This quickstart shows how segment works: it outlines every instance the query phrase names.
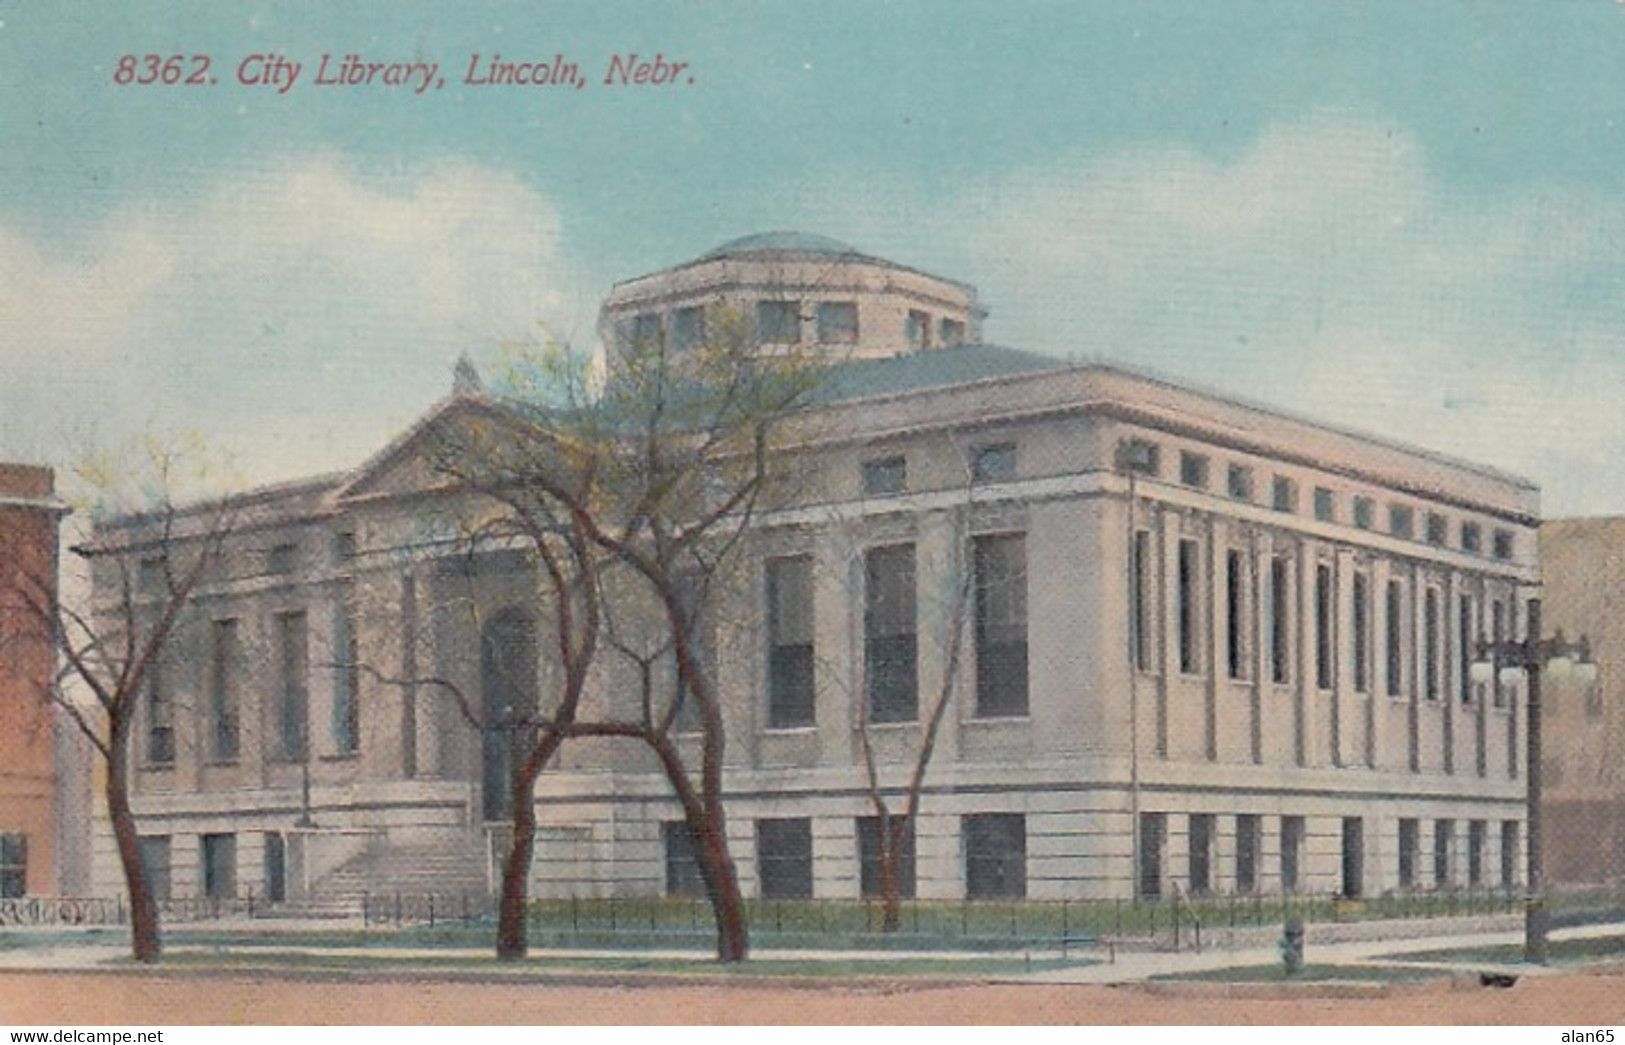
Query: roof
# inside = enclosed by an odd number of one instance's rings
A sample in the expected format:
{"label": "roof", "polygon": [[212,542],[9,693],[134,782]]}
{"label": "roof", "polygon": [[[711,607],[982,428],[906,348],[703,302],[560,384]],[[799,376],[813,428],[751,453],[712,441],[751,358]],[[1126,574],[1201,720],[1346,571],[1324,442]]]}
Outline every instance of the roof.
{"label": "roof", "polygon": [[814,396],[815,402],[837,402],[902,394],[971,383],[983,380],[1022,374],[1069,369],[1075,365],[1064,360],[1038,353],[990,345],[966,345],[958,347],[918,351],[890,358],[853,360],[833,366]]}
{"label": "roof", "polygon": [[741,254],[771,251],[829,255],[861,255],[858,250],[850,245],[825,236],[790,230],[777,230],[740,237],[723,244],[701,256],[708,259]]}

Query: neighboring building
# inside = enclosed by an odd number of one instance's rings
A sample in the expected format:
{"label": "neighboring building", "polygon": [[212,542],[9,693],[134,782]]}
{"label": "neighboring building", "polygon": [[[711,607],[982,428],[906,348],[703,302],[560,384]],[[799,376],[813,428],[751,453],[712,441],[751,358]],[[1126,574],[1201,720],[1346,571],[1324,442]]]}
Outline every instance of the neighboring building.
{"label": "neighboring building", "polygon": [[54,498],[53,473],[47,468],[0,463],[0,898],[51,894],[57,891],[58,790],[56,784],[56,717],[48,700],[54,680],[54,651],[34,610],[55,598],[57,579],[57,534],[62,505]]}
{"label": "neighboring building", "polygon": [[[1537,491],[1524,480],[1106,364],[1077,364],[982,344],[975,291],[811,237],[777,234],[738,241],[692,263],[619,285],[603,309],[606,337],[686,339],[714,305],[753,320],[762,343],[830,346],[831,374],[794,447],[797,496],[762,513],[714,647],[729,734],[729,837],[747,895],[858,898],[874,878],[854,720],[857,686],[867,687],[872,739],[890,780],[912,759],[922,710],[944,676],[954,592],[972,592],[960,675],[936,750],[907,875],[919,897],[1047,899],[1289,891],[1350,893],[1509,886],[1522,878],[1521,688],[1472,684],[1466,668],[1479,638],[1519,635],[1536,569]],[[399,680],[447,679],[473,707],[503,708],[540,688],[549,671],[527,570],[514,554],[460,555],[425,461],[428,429],[494,410],[464,373],[453,398],[355,472],[262,491],[242,500],[254,523],[233,539],[229,570],[200,593],[143,734],[136,803],[154,864],[175,895],[350,895],[364,890],[484,887],[502,831],[506,746],[486,740],[443,689]],[[651,895],[693,887],[685,836],[663,780],[639,749],[570,743],[540,784],[536,889],[546,895]],[[597,707],[624,698],[600,684]],[[138,541],[136,524],[103,539]],[[117,888],[102,859],[102,891]]]}
{"label": "neighboring building", "polygon": [[1542,701],[1544,847],[1546,879],[1555,886],[1617,882],[1625,877],[1625,700],[1620,687],[1625,674],[1625,517],[1549,520],[1540,530],[1544,628],[1551,635],[1561,630],[1567,639],[1588,638],[1598,678],[1589,685],[1547,672]]}

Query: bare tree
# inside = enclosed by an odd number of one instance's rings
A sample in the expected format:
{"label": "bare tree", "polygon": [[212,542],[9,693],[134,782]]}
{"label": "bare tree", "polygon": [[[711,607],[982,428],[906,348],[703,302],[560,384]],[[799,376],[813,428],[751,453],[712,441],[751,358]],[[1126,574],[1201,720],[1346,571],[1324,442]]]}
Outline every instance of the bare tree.
{"label": "bare tree", "polygon": [[55,652],[58,668],[38,698],[60,709],[82,734],[105,767],[104,795],[130,902],[133,958],[155,963],[161,955],[159,912],[144,865],[130,791],[133,733],[152,701],[164,699],[153,687],[159,663],[175,640],[193,595],[218,562],[236,516],[227,501],[211,501],[181,511],[172,498],[179,485],[205,477],[196,471],[196,453],[148,442],[132,454],[90,457],[72,472],[82,521],[94,526],[71,550],[90,570],[94,604],[88,608],[61,593],[55,552],[44,558],[28,555],[25,541],[0,539],[20,584],[8,611],[8,640],[45,646]]}

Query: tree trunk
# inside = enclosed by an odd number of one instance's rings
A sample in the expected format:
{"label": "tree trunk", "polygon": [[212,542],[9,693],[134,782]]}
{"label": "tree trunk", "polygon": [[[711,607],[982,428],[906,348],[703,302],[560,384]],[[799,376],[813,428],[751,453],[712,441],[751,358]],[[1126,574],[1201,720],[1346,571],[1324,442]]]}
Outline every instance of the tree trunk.
{"label": "tree trunk", "polygon": [[882,902],[881,932],[894,933],[900,930],[902,922],[901,865],[902,842],[904,821],[895,817],[885,816],[880,818],[877,827],[879,835],[879,886]]}
{"label": "tree trunk", "polygon": [[135,818],[129,802],[127,757],[124,752],[126,737],[122,730],[115,730],[112,736],[105,789],[107,804],[130,901],[132,956],[137,962],[152,963],[159,961],[161,953],[161,938],[157,906],[152,897],[141,855]]}
{"label": "tree trunk", "polygon": [[748,956],[748,931],[736,870],[726,845],[725,827],[721,808],[717,807],[703,813],[698,821],[690,820],[690,829],[695,845],[695,854],[713,913],[717,936],[717,960],[721,962],[741,962]]}
{"label": "tree trunk", "polygon": [[501,887],[496,948],[496,957],[502,961],[520,961],[528,956],[528,929],[526,917],[529,875],[534,853],[536,826],[534,791],[537,774],[523,764],[515,773],[513,788],[513,838],[505,859]]}

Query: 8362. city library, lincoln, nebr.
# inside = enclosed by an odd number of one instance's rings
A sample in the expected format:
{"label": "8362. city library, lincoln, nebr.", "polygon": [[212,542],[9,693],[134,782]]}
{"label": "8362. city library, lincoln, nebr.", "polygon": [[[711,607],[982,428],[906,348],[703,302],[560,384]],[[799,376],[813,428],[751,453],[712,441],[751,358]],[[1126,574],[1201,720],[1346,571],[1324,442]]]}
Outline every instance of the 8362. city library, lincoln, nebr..
{"label": "8362. city library, lincoln, nebr.", "polygon": [[[407,88],[418,94],[445,87],[440,62],[425,60],[403,61],[374,61],[354,52],[338,56],[325,52],[316,63],[310,83],[320,87],[380,87]],[[513,61],[498,53],[471,53],[461,81],[467,87],[558,87],[582,89],[590,83],[579,64],[557,51],[551,58]],[[651,57],[635,52],[610,55],[600,83],[609,86],[661,86],[694,83],[691,68],[687,62],[667,58],[662,52]],[[287,93],[299,83],[307,65],[279,54],[258,52],[245,58],[237,67],[237,81],[244,86],[275,87],[279,93]]]}

